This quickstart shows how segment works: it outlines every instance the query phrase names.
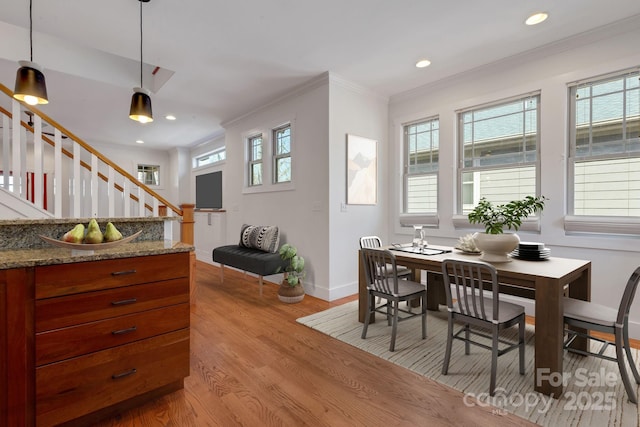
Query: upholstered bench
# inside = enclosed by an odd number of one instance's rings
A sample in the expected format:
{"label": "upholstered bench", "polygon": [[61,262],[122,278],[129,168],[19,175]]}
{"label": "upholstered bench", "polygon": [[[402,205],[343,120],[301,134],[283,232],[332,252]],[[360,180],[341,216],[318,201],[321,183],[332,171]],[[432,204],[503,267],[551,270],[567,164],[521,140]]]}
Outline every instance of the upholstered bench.
{"label": "upholstered bench", "polygon": [[283,272],[288,263],[284,260],[282,260],[278,252],[279,236],[279,231],[277,227],[273,226],[252,226],[244,224],[241,230],[241,237],[239,245],[228,245],[214,248],[212,254],[213,261],[220,264],[221,281],[224,281],[224,267],[229,266],[248,272],[254,273],[259,276],[260,292],[262,296],[263,276],[268,276]]}

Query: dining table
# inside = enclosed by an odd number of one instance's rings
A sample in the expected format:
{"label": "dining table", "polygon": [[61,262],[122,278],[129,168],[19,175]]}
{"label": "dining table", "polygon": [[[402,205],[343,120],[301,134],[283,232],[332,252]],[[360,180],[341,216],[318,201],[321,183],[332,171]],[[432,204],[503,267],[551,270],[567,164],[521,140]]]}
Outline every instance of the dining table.
{"label": "dining table", "polygon": [[[510,262],[492,263],[496,269],[501,293],[532,299],[535,303],[535,361],[534,390],[555,398],[560,398],[563,392],[563,362],[564,340],[563,301],[564,296],[587,301],[591,301],[591,262],[587,260],[553,257],[537,260],[527,260],[510,257]],[[408,252],[404,248],[408,246],[383,246],[395,255],[397,265],[406,266],[414,271],[413,280],[421,281],[421,271],[426,271],[427,301],[427,310],[438,310],[441,305],[447,305],[441,267],[442,261],[446,259],[479,260],[478,254],[467,253],[451,247],[430,245],[422,251]],[[363,323],[367,312],[367,285],[360,250],[358,255],[359,275],[359,321]],[[589,342],[585,339],[578,339],[571,344],[574,349],[586,350]],[[372,314],[369,322],[374,322],[375,318]]]}

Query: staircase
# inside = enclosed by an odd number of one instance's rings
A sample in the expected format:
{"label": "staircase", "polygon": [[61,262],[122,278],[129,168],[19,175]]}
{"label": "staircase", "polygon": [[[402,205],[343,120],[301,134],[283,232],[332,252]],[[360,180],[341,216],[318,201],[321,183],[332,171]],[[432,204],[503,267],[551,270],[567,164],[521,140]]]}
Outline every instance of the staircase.
{"label": "staircase", "polygon": [[[193,244],[193,205],[175,206],[79,138],[36,108],[15,100],[11,91],[0,83],[0,89],[5,95],[0,94],[0,154],[0,219],[8,215],[35,218],[92,218],[171,217],[175,216],[182,217],[181,241]],[[20,119],[25,116],[24,112],[28,112],[30,119],[28,124]],[[46,123],[47,132],[42,131]]]}

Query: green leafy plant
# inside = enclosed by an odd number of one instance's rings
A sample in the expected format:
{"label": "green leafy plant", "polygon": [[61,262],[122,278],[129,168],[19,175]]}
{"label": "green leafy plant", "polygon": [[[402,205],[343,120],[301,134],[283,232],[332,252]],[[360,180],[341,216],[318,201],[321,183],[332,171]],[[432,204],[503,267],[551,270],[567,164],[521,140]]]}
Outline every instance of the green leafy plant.
{"label": "green leafy plant", "polygon": [[299,284],[306,274],[305,269],[305,259],[297,254],[297,248],[287,243],[281,246],[279,252],[280,258],[288,262],[288,264],[284,270],[285,274],[285,280],[289,286],[293,287]]}
{"label": "green leafy plant", "polygon": [[538,197],[528,196],[523,199],[512,201],[505,204],[494,205],[485,198],[481,199],[478,204],[468,215],[469,223],[480,223],[484,225],[486,234],[500,234],[504,232],[504,228],[513,229],[517,231],[521,225],[523,220],[531,214],[542,211],[547,198],[543,196]]}

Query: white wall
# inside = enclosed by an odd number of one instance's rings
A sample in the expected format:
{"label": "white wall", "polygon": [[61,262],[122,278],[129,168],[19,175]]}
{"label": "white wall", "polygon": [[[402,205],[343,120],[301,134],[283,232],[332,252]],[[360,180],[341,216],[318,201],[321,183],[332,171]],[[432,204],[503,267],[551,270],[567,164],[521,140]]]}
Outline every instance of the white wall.
{"label": "white wall", "polygon": [[[240,227],[244,223],[258,225],[278,225],[281,230],[281,243],[288,242],[297,247],[299,252],[307,261],[307,276],[304,282],[306,291],[311,295],[327,297],[331,285],[329,271],[329,222],[328,218],[329,188],[329,145],[329,85],[327,75],[322,75],[282,99],[235,120],[225,123],[226,162],[223,178],[223,205],[227,210],[226,218],[227,232],[225,238],[227,244],[238,243]],[[292,184],[279,187],[269,184],[269,177],[264,175],[265,184],[262,192],[253,192],[245,190],[245,139],[251,132],[262,132],[268,134],[272,128],[290,121],[292,125]],[[265,163],[270,161],[265,151]],[[275,191],[283,187],[288,189],[281,191]]]}
{"label": "white wall", "polygon": [[[430,242],[453,245],[457,238],[471,230],[456,230],[451,220],[455,207],[456,181],[456,110],[537,90],[541,90],[541,193],[549,198],[543,214],[540,234],[519,233],[523,240],[541,241],[551,248],[553,256],[592,260],[592,300],[617,309],[627,279],[640,262],[640,237],[630,237],[565,235],[563,220],[567,203],[565,185],[567,178],[567,83],[640,65],[640,28],[636,22],[633,26],[609,29],[607,33],[590,33],[565,43],[559,44],[462,75],[437,85],[422,88],[391,98],[389,115],[389,137],[392,142],[390,171],[389,214],[391,220],[389,224],[391,238],[395,241],[410,241],[411,229],[399,227],[398,215],[401,209],[402,170],[399,155],[402,144],[402,123],[435,115],[440,116],[440,159],[439,228],[431,231]],[[640,302],[634,305],[631,315],[633,336],[640,337]],[[530,303],[528,312],[533,313]]]}
{"label": "white wall", "polygon": [[[330,293],[323,298],[332,300],[357,293],[358,260],[359,238],[366,235],[378,235],[387,242],[388,169],[388,99],[377,95],[347,82],[332,74],[330,90],[330,131],[329,150],[330,154],[329,183],[330,187],[329,204],[329,249]],[[341,205],[347,202],[347,134],[368,138],[377,141],[378,158],[377,205],[349,205],[343,210]]]}

